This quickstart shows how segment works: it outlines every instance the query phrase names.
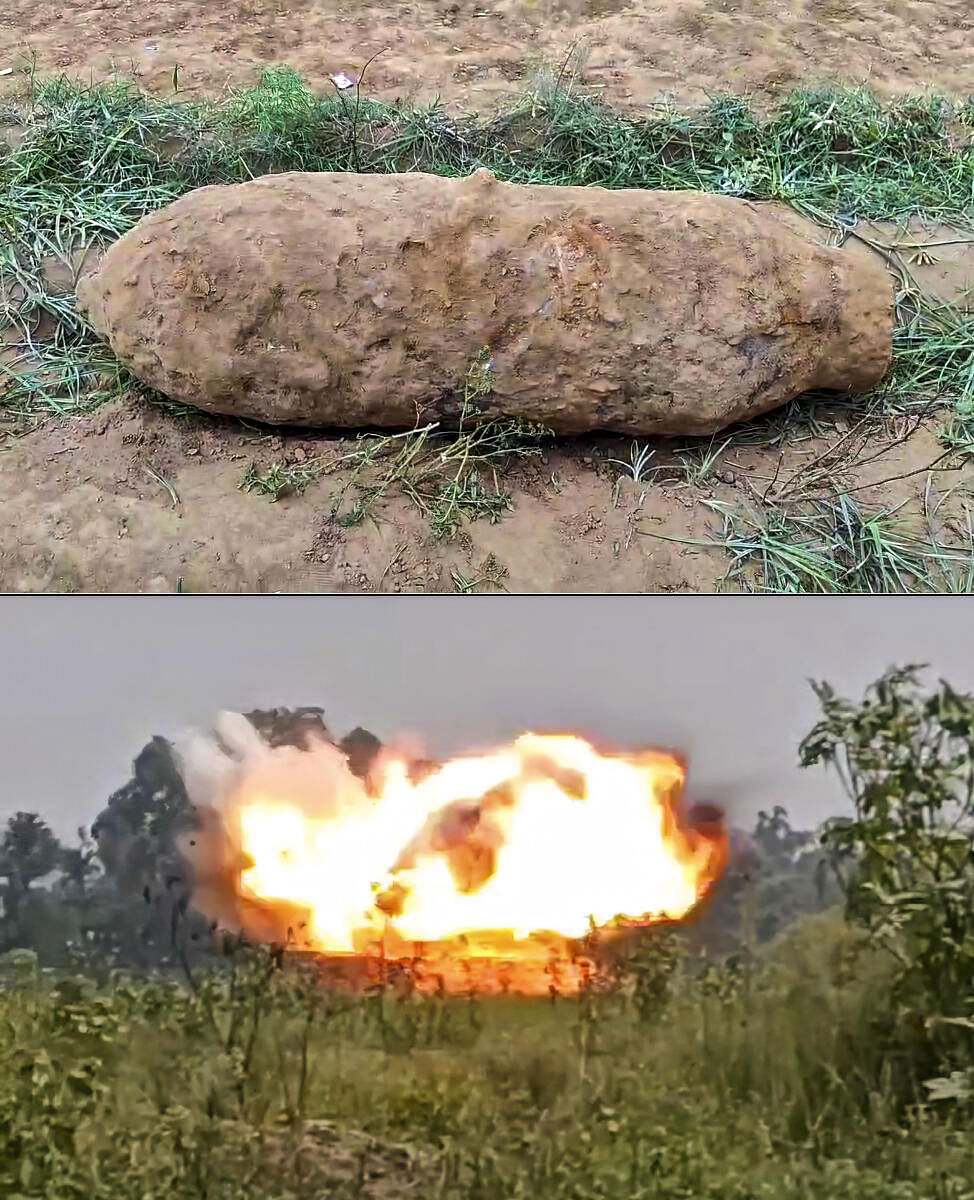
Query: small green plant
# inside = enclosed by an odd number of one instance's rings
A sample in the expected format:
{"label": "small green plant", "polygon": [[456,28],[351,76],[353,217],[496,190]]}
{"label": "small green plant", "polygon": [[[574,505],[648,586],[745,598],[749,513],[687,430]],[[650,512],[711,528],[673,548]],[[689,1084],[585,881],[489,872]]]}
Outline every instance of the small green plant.
{"label": "small green plant", "polygon": [[727,437],[720,445],[715,447],[715,438],[712,437],[705,447],[678,449],[675,454],[685,481],[690,486],[699,487],[711,479],[722,454],[733,439]]}
{"label": "small green plant", "polygon": [[655,1022],[661,1019],[671,998],[675,975],[684,951],[674,932],[666,927],[650,929],[637,939],[634,948],[625,961],[625,971],[633,980],[632,1003],[642,1022]]}
{"label": "small green plant", "polygon": [[901,321],[894,335],[894,365],[886,388],[891,395],[907,394],[938,399],[945,405],[971,405],[974,401],[974,315],[955,304],[935,303],[924,297],[909,279],[903,279],[904,299],[901,308]]}
{"label": "small green plant", "polygon": [[656,452],[647,442],[642,445],[634,439],[630,448],[630,456],[628,461],[616,459],[608,459],[609,462],[622,468],[635,483],[641,483],[649,472],[649,464]]}
{"label": "small green plant", "polygon": [[714,998],[724,1005],[733,1002],[741,993],[745,983],[746,969],[742,954],[732,954],[721,962],[707,963],[696,977],[697,987],[703,996]]}
{"label": "small green plant", "polygon": [[972,388],[972,394],[959,401],[948,415],[941,431],[941,441],[946,447],[968,456],[974,455],[974,388]]}
{"label": "small green plant", "polygon": [[[509,493],[502,488],[499,475],[514,462],[539,456],[542,443],[553,435],[544,425],[515,418],[485,416],[476,404],[491,392],[490,352],[484,348],[470,367],[463,382],[463,396],[457,430],[451,434],[434,422],[401,434],[358,437],[352,450],[340,458],[337,465],[350,468],[332,503],[333,515],[340,524],[353,526],[374,513],[381,500],[396,487],[427,517],[433,538],[446,541],[456,535],[465,520],[487,519],[493,524],[514,506]],[[354,499],[348,504],[349,493],[354,491]]]}
{"label": "small green plant", "polygon": [[475,574],[468,575],[455,568],[451,569],[451,578],[456,592],[462,594],[472,594],[480,587],[488,586],[494,588],[502,588],[504,580],[508,573],[507,568],[497,560],[493,554],[488,554],[481,562]]}
{"label": "small green plant", "polygon": [[269,497],[272,503],[291,495],[300,495],[322,475],[322,466],[317,463],[309,463],[298,465],[282,465],[275,462],[262,471],[255,463],[251,463],[244,473],[240,486],[241,490],[258,493]]}

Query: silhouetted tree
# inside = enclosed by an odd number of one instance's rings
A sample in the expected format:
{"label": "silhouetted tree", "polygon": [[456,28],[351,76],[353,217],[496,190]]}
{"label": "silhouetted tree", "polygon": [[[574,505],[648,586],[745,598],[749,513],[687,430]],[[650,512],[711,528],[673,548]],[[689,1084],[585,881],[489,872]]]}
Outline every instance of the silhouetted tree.
{"label": "silhouetted tree", "polygon": [[0,877],[3,881],[2,894],[4,914],[4,940],[8,942],[20,940],[22,936],[21,921],[22,911],[32,885],[38,880],[50,875],[59,865],[61,850],[58,840],[44,820],[36,813],[18,812],[8,819],[0,845]]}

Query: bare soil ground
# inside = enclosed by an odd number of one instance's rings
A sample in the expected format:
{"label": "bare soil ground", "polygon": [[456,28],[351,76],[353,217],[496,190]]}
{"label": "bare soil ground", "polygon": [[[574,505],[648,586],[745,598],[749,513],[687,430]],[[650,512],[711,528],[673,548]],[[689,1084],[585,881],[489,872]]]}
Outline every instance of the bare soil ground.
{"label": "bare soil ground", "polygon": [[[0,440],[0,591],[443,592],[505,588],[513,592],[711,592],[729,565],[725,553],[671,539],[708,539],[719,522],[707,500],[739,505],[822,463],[869,507],[904,501],[914,513],[950,494],[940,515],[964,511],[974,480],[971,469],[927,471],[943,452],[935,437],[939,416],[914,425],[903,418],[870,428],[868,452],[853,453],[859,432],[840,416],[819,427],[820,435],[760,447],[744,433],[734,436],[704,480],[683,469],[673,446],[659,445],[653,463],[675,467],[640,485],[623,479],[609,459],[628,459],[631,445],[618,437],[562,442],[505,478],[516,508],[496,525],[477,521],[452,542],[433,542],[427,521],[403,497],[389,496],[375,521],[344,529],[329,516],[337,478],[327,474],[304,493],[274,502],[239,488],[247,465],[298,464],[334,450],[335,438],[253,429],[204,417],[179,417],[134,398],[84,419],[51,420],[24,436]],[[171,91],[174,66],[189,97],[254,83],[259,66],[285,61],[321,90],[331,72],[356,66],[388,46],[370,71],[368,92],[384,100],[442,98],[452,109],[489,110],[526,85],[539,59],[560,60],[575,41],[588,52],[579,82],[619,107],[644,105],[666,93],[693,104],[715,90],[750,91],[766,102],[799,83],[864,81],[881,94],[932,89],[963,96],[974,91],[974,15],[967,0],[692,0],[630,6],[611,0],[513,2],[324,5],[317,0],[242,0],[213,7],[198,0],[144,6],[129,0],[66,6],[35,0],[11,0],[0,24],[0,66],[16,70],[0,80],[0,100],[24,87],[20,69],[31,55],[39,72],[104,77],[114,65],[156,93]],[[960,302],[974,285],[974,252],[968,243],[936,247],[936,262],[909,267],[929,294]],[[915,224],[908,231],[879,230],[886,239],[943,241],[951,232]]]}
{"label": "bare soil ground", "polygon": [[259,66],[286,61],[316,89],[327,88],[329,73],[360,64],[376,52],[384,51],[370,72],[370,92],[385,100],[441,97],[450,108],[490,109],[527,81],[537,60],[560,61],[573,41],[588,49],[584,84],[602,90],[615,106],[644,105],[666,93],[695,104],[714,91],[751,91],[770,100],[779,90],[826,81],[865,81],[877,92],[916,92],[931,87],[961,96],[974,92],[974,13],[968,0],[652,0],[631,5],[623,0],[422,0],[412,3],[327,3],[323,0],[230,0],[216,5],[200,0],[165,0],[148,6],[136,0],[82,0],[66,5],[57,0],[7,0],[5,21],[0,26],[0,64],[14,66],[25,55],[35,55],[37,69],[103,77],[115,64],[123,74],[137,73],[148,90],[168,91],[174,66],[179,66],[182,89],[217,94],[226,84],[250,85]]}

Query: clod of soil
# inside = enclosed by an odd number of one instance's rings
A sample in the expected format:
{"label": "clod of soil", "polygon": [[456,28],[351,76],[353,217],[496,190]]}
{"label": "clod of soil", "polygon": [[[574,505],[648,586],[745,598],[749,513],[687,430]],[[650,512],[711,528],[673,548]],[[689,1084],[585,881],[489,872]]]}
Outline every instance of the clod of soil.
{"label": "clod of soil", "polygon": [[860,256],[823,246],[819,229],[774,206],[707,194],[504,184],[480,169],[465,180],[426,175],[286,174],[192,192],[139,223],[78,286],[80,308],[122,361],[147,383],[177,400],[208,410],[279,424],[408,427],[418,420],[456,421],[469,401],[481,412],[543,422],[558,433],[705,434],[776,408],[807,389],[864,390],[880,381],[891,360],[894,292],[885,270]]}

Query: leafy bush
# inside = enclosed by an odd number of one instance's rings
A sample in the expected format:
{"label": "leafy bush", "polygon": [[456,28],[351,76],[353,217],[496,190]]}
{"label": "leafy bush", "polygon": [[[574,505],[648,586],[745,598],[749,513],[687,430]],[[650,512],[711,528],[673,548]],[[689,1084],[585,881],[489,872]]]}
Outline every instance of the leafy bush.
{"label": "leafy bush", "polygon": [[970,1099],[974,1060],[974,697],[960,694],[943,681],[929,694],[922,689],[917,666],[890,670],[869,688],[859,706],[839,697],[826,683],[814,684],[824,715],[801,745],[802,764],[823,763],[839,777],[854,808],[854,817],[831,820],[822,838],[845,885],[848,917],[865,928],[895,963],[891,984],[898,1026],[892,1034],[910,1055],[907,1066],[951,1071],[950,1082],[941,1079],[928,1085],[937,1098]]}

